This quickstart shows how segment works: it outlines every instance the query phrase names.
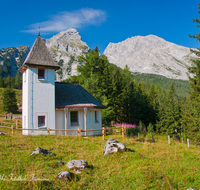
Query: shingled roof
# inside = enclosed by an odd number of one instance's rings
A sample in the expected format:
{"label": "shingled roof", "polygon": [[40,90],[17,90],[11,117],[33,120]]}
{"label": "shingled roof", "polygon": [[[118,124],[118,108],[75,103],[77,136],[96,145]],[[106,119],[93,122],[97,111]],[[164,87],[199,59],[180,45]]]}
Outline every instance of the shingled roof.
{"label": "shingled roof", "polygon": [[54,60],[46,46],[40,35],[38,35],[32,47],[23,64],[20,68],[20,72],[24,72],[22,71],[28,66],[39,66],[50,67],[55,69],[59,69],[60,68]]}
{"label": "shingled roof", "polygon": [[82,108],[86,107],[91,108],[107,108],[96,99],[80,85],[74,84],[62,83],[56,82],[55,85],[55,104],[56,108],[65,108],[63,107],[70,108]]}

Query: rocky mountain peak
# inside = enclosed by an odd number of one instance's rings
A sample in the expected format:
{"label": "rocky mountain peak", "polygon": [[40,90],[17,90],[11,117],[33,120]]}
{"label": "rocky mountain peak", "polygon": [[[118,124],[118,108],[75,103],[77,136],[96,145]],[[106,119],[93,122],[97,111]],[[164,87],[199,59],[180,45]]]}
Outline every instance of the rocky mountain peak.
{"label": "rocky mountain peak", "polygon": [[190,61],[191,57],[195,57],[195,55],[191,53],[189,48],[177,45],[173,43],[167,41],[157,36],[153,35],[149,35],[147,36],[137,36],[129,38],[121,42],[117,43],[110,43],[107,47],[104,52],[110,62],[122,68],[127,64],[132,72],[149,73],[157,74],[165,76],[169,78],[181,79],[188,80],[187,73],[187,68],[191,63]]}
{"label": "rocky mountain peak", "polygon": [[69,41],[72,40],[81,40],[81,36],[80,36],[78,31],[76,29],[70,28],[72,29],[69,29],[65,31],[63,31],[58,34],[53,36],[52,38],[45,40],[47,46],[51,45],[52,43],[56,45],[59,44],[64,44]]}
{"label": "rocky mountain peak", "polygon": [[47,47],[50,51],[55,61],[60,65],[61,69],[58,70],[56,75],[57,81],[65,80],[67,78],[71,75],[76,75],[77,73],[77,69],[76,71],[77,65],[77,56],[82,55],[83,52],[88,52],[89,48],[86,43],[82,41],[78,31],[72,28],[65,31],[63,31],[49,39],[44,40],[45,43]]}
{"label": "rocky mountain peak", "polygon": [[72,42],[76,42],[81,41],[81,37],[76,29],[68,29],[68,30],[60,32],[59,34],[53,36],[52,38],[44,40],[46,44],[46,45],[48,48],[54,46],[59,46],[57,47],[62,46],[60,47],[65,46],[66,46],[70,44],[70,42],[72,46]]}

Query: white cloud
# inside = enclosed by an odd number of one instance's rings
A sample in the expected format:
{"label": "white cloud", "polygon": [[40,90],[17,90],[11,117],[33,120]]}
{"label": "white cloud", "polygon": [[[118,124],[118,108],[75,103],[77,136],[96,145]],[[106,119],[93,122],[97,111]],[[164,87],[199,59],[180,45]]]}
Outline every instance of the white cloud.
{"label": "white cloud", "polygon": [[86,25],[99,25],[106,20],[106,14],[105,12],[101,10],[97,10],[89,8],[85,9],[82,9],[71,12],[63,12],[56,14],[58,15],[51,16],[51,18],[47,21],[42,22],[29,25],[28,28],[30,29],[21,31],[23,32],[32,33],[36,33],[38,32],[38,28],[40,27],[40,31],[46,34],[52,33],[54,32],[58,32],[69,29],[70,28],[80,28]]}

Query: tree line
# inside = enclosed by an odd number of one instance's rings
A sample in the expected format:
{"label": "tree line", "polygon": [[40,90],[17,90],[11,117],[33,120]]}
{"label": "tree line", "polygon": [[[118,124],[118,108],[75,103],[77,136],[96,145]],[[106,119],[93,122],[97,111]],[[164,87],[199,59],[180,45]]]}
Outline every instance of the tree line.
{"label": "tree line", "polygon": [[175,89],[176,87],[176,92],[178,96],[185,97],[183,96],[189,97],[189,93],[187,92],[191,91],[190,87],[189,82],[188,80],[176,79],[167,78],[167,77],[160,75],[145,73],[138,73],[134,72],[133,74],[137,81],[146,81],[148,83],[156,85],[158,84],[166,91],[170,89],[171,82],[172,84],[173,82]]}
{"label": "tree line", "polygon": [[[169,90],[164,90],[158,85],[150,84],[140,81],[139,83],[126,65],[123,70],[115,65],[110,63],[105,55],[100,55],[98,47],[97,47],[84,55],[79,57],[78,60],[79,64],[77,68],[79,75],[77,76],[72,76],[64,82],[75,83],[79,83],[107,108],[102,110],[102,119],[103,125],[109,125],[117,122],[122,123],[136,124],[144,127],[152,124],[154,132],[175,136],[180,139],[182,134],[184,138],[192,138],[194,140],[198,140],[200,136],[199,134],[200,126],[200,119],[199,115],[200,111],[199,98],[200,86],[200,79],[199,81],[199,87],[197,87],[198,79],[189,78],[191,91],[189,98],[178,96],[174,85],[172,82]],[[193,76],[198,75],[199,79],[200,75],[197,70],[200,69],[200,60],[193,60],[193,66],[189,68],[189,72],[193,74]],[[197,61],[199,66],[195,65]]]}
{"label": "tree line", "polygon": [[0,88],[9,88],[18,89],[22,89],[22,80],[19,72],[17,72],[16,77],[12,77],[8,75],[6,78],[0,77]]}

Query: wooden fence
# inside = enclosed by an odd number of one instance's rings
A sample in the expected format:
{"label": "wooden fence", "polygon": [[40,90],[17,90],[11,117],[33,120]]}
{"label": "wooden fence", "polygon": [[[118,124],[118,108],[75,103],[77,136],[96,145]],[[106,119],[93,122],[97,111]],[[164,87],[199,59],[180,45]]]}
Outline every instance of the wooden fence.
{"label": "wooden fence", "polygon": [[0,119],[0,126],[2,126],[6,125],[4,126],[11,125],[9,126],[14,125],[16,129],[19,129],[17,128],[22,127],[22,121],[19,119],[13,120],[15,119],[12,120]]}
{"label": "wooden fence", "polygon": [[[89,135],[92,136],[97,136],[101,135],[103,136],[103,140],[106,140],[106,133],[108,130],[108,134],[113,133],[112,129],[116,129],[116,134],[117,133],[121,133],[122,134],[122,138],[124,138],[126,133],[126,126],[112,127],[102,127],[102,129],[85,130],[81,130],[79,127],[77,130],[73,130],[57,129],[52,129],[48,128],[44,129],[23,129],[20,127],[19,129],[19,125],[20,121],[16,120],[15,122],[15,126],[16,126],[15,128],[13,123],[10,123],[13,125],[9,126],[0,126],[0,128],[4,128],[12,130],[11,131],[11,135],[14,135],[14,130],[24,130],[41,131],[47,131],[47,134],[50,135],[50,132],[53,131],[65,131],[65,136],[67,136],[67,132],[77,132],[78,135],[68,135],[71,136],[76,136],[80,137],[85,136],[87,135],[82,135],[81,132],[87,132],[98,131],[102,131],[102,134],[94,135]],[[190,147],[189,140],[188,138],[187,140],[187,144],[188,148]],[[170,136],[168,136],[168,143],[170,146]],[[7,122],[2,122],[2,120],[0,120],[0,124],[3,123],[10,124]],[[140,138],[138,132],[138,139]],[[121,131],[117,131],[119,129],[121,129]]]}
{"label": "wooden fence", "polygon": [[[67,132],[77,132],[78,135],[71,135],[73,136],[77,136],[82,137],[80,136],[84,136],[86,135],[81,135],[81,132],[87,132],[98,131],[102,131],[102,134],[98,134],[103,136],[103,140],[106,140],[106,131],[106,127],[102,127],[102,129],[85,130],[81,130],[79,127],[77,130],[73,130],[57,129],[52,129],[48,128],[44,129],[25,129],[19,128],[17,127],[18,121],[16,121],[16,127],[13,126],[15,125],[7,126],[0,126],[0,128],[6,128],[11,130],[11,134],[14,135],[14,130],[24,130],[41,131],[47,131],[47,134],[50,135],[50,131],[66,131],[65,136],[67,136]],[[126,127],[124,126],[120,127],[111,127],[107,128],[107,130],[117,129],[121,128],[122,129],[121,134],[122,132],[122,137],[124,138],[126,131]],[[98,136],[96,135],[90,135],[93,136]]]}

